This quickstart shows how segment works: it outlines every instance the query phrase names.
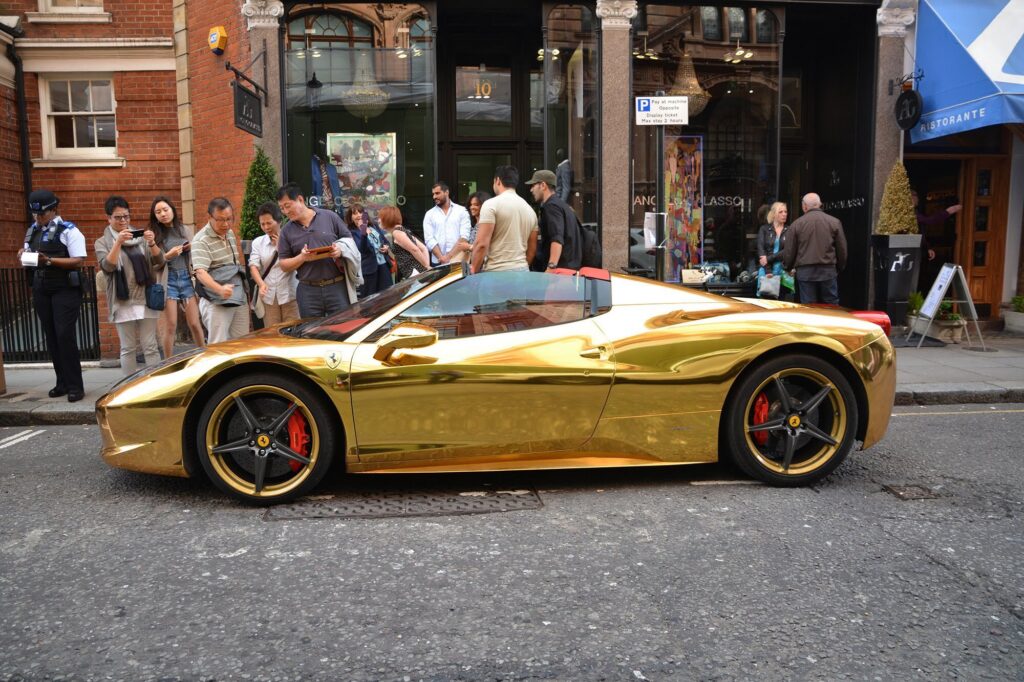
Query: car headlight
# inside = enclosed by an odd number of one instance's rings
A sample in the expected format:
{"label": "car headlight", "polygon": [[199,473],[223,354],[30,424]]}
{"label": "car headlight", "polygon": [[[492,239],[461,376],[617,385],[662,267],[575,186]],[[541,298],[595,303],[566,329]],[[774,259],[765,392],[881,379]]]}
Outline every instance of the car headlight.
{"label": "car headlight", "polygon": [[172,366],[180,363],[183,365],[190,359],[206,351],[206,349],[198,347],[172,356],[154,365],[145,367],[123,378],[112,386],[110,390],[111,392],[128,383],[144,377],[153,375]]}

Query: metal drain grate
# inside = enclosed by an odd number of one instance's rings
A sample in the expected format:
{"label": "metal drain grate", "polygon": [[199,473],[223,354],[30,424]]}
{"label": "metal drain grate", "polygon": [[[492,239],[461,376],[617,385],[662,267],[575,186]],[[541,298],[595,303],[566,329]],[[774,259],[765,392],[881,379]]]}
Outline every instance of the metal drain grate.
{"label": "metal drain grate", "polygon": [[291,504],[275,506],[265,510],[264,521],[272,521],[323,518],[380,518],[476,514],[539,509],[544,505],[536,491],[525,489],[503,491],[456,491],[452,490],[434,491],[365,491],[308,497]]}
{"label": "metal drain grate", "polygon": [[883,485],[884,490],[894,495],[901,500],[937,499],[940,495],[928,487],[918,485],[904,485],[906,486]]}

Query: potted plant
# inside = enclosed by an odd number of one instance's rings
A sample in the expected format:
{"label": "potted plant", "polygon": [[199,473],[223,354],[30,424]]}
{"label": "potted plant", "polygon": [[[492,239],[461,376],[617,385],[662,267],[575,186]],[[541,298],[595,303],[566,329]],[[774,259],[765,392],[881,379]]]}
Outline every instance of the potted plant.
{"label": "potted plant", "polygon": [[891,319],[903,319],[907,313],[909,294],[917,288],[920,267],[921,241],[907,173],[902,163],[897,161],[892,168],[884,188],[878,221],[872,239],[875,280],[874,308],[885,310]]}
{"label": "potted plant", "polygon": [[1024,296],[1018,295],[1011,298],[1011,310],[1003,311],[1004,326],[1004,330],[1017,334],[1024,334]]}
{"label": "potted plant", "polygon": [[919,318],[919,314],[924,302],[924,295],[919,291],[913,291],[908,295],[907,306],[907,314],[906,319],[908,327],[912,328],[917,331],[916,323]]}
{"label": "potted plant", "polygon": [[923,335],[927,332],[929,336],[943,341],[960,344],[966,323],[962,316],[953,310],[953,303],[949,300],[943,300],[940,304],[935,317],[930,324],[928,319],[919,315],[920,308],[923,303],[923,298],[912,316],[908,313],[908,324],[914,333]]}

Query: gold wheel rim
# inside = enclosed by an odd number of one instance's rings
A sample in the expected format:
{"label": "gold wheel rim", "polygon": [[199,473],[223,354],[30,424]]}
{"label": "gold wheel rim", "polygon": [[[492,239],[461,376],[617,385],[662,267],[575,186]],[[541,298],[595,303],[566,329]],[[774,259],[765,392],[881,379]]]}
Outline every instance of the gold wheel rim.
{"label": "gold wheel rim", "polygon": [[[219,403],[208,421],[205,437],[205,442],[208,459],[219,478],[233,490],[246,496],[260,498],[273,498],[288,494],[300,486],[312,473],[319,458],[320,439],[317,425],[307,406],[296,396],[283,388],[267,385],[252,385],[236,390],[224,397]],[[213,452],[217,448],[226,445],[218,443],[218,435],[226,424],[225,419],[238,404],[237,400],[247,401],[258,396],[270,396],[284,399],[294,407],[294,411],[305,419],[309,432],[308,463],[303,463],[293,476],[265,484],[257,491],[256,480],[251,480],[239,468],[230,454]],[[251,434],[255,447],[266,450],[270,446],[289,442],[286,422],[276,439],[265,433]],[[278,417],[281,415],[254,415],[258,417]]]}
{"label": "gold wheel rim", "polygon": [[[840,450],[848,430],[848,413],[845,400],[832,380],[820,373],[806,368],[790,368],[770,375],[753,391],[744,408],[743,424],[745,441],[749,451],[762,466],[774,473],[787,476],[798,476],[810,473],[826,465]],[[770,415],[767,423],[781,422],[781,428],[774,429],[768,433],[799,433],[810,438],[801,445],[799,459],[790,462],[789,466],[784,466],[783,459],[767,456],[764,446],[759,445],[754,439],[751,428],[757,426],[752,420],[755,402],[762,393],[775,396],[772,405],[778,414]],[[825,394],[815,408],[807,414],[802,413],[796,396],[788,395],[791,402],[789,410],[780,410],[778,391],[800,384],[804,396],[821,392]],[[818,429],[818,434],[806,432],[810,428]],[[823,440],[821,436],[828,436],[835,444]],[[826,428],[820,428],[825,421],[829,422]]]}

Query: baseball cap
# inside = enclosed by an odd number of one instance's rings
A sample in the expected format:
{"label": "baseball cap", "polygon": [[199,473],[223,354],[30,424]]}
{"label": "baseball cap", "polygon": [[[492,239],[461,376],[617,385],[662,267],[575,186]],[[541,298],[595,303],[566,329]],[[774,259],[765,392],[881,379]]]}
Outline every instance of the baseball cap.
{"label": "baseball cap", "polygon": [[537,170],[530,179],[524,184],[531,185],[541,182],[546,183],[549,187],[554,188],[557,182],[555,174],[549,170]]}
{"label": "baseball cap", "polygon": [[58,197],[51,191],[44,189],[40,189],[30,193],[28,201],[29,210],[34,213],[39,213],[54,209],[59,203]]}

